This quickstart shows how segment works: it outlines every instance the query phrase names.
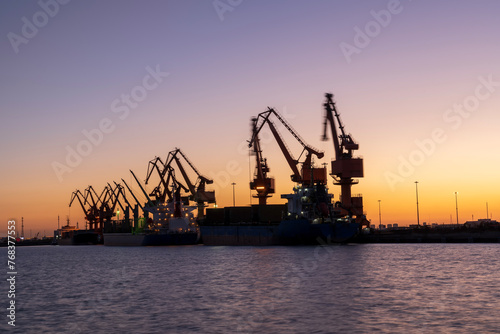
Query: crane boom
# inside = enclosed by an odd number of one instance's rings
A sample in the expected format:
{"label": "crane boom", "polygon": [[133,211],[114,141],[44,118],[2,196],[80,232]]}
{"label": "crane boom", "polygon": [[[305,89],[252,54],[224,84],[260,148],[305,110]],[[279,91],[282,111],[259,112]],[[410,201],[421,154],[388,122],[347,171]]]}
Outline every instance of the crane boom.
{"label": "crane boom", "polygon": [[131,169],[130,171],[139,186],[147,200],[147,204],[145,205],[154,206],[153,202],[150,199],[148,195],[142,186],[140,182],[135,175]]}
{"label": "crane boom", "polygon": [[[368,224],[363,212],[362,197],[351,197],[351,186],[359,182],[352,178],[364,176],[363,167],[363,159],[358,157],[353,157],[353,151],[358,150],[359,146],[352,138],[350,134],[346,134],[342,121],[333,100],[333,94],[325,93],[326,101],[324,104],[325,111],[324,130],[322,140],[328,140],[326,135],[328,123],[330,123],[331,130],[335,153],[335,158],[331,163],[331,174],[334,179],[334,184],[341,186],[341,207],[350,215],[356,216],[356,220],[362,224]],[[339,126],[340,134],[336,131],[336,126]]]}
{"label": "crane boom", "polygon": [[[171,165],[172,159],[170,159],[170,163],[167,165],[168,157],[165,163],[162,162],[161,158],[155,156],[155,159],[151,160],[148,165],[148,170],[146,179],[144,184],[147,184],[151,177],[154,170],[156,170],[160,178],[159,184],[154,188],[150,195],[151,196],[155,196],[158,203],[164,203],[167,197],[170,203],[173,199],[173,195],[171,189],[170,182],[175,183],[175,185],[183,189],[184,191],[189,192],[190,190],[175,178],[175,171]],[[159,164],[163,166],[163,170],[160,170]],[[169,157],[173,156],[169,152]]]}
{"label": "crane boom", "polygon": [[131,189],[125,181],[124,179],[121,179],[122,181],[125,185],[134,199],[141,209],[142,211],[143,209],[143,207],[132,191]]}
{"label": "crane boom", "polygon": [[[171,163],[175,160],[176,164],[180,171],[187,185],[187,190],[183,186],[184,191],[188,190],[191,195],[191,199],[197,203],[198,211],[198,218],[203,218],[204,214],[205,202],[211,203],[215,203],[215,191],[205,191],[205,185],[213,183],[213,180],[209,179],[201,174],[182,151],[178,147],[176,149],[170,152],[165,162],[165,168],[163,172],[165,172],[168,167],[171,167]],[[178,155],[180,154],[196,174],[199,177],[194,185],[190,179]],[[175,176],[172,172],[171,176]],[[177,180],[174,179],[177,185]],[[183,185],[179,183],[178,185]]]}
{"label": "crane boom", "polygon": [[206,182],[206,184],[212,184],[213,182],[213,180],[207,178],[201,174],[186,156],[180,149],[176,149],[182,156],[189,165],[197,175],[198,177]]}
{"label": "crane boom", "polygon": [[327,134],[327,130],[328,122],[330,122],[330,126],[333,140],[334,144],[335,155],[338,160],[341,156],[342,152],[339,141],[339,138],[337,134],[336,129],[335,121],[333,117],[333,110],[336,113],[335,105],[332,100],[333,94],[327,93],[326,95],[328,101],[324,104],[325,110],[324,131],[322,139],[324,141],[328,140]]}
{"label": "crane boom", "polygon": [[[311,171],[311,160],[313,154],[320,160],[324,155],[324,153],[305,143],[305,142],[290,125],[290,124],[283,119],[275,109],[267,107],[269,108],[258,115],[254,122],[252,137],[249,143],[249,147],[252,147],[259,133],[265,124],[267,123],[286,160],[293,173],[291,176],[292,181],[302,183],[308,178],[305,174],[309,174]],[[274,124],[269,118],[273,115],[277,118],[298,142],[302,145],[303,149],[298,159],[295,159],[290,152],[290,150],[283,139],[281,135]],[[300,157],[305,151],[307,153],[305,161],[303,163],[302,176],[298,168],[298,166]],[[318,173],[313,169],[314,174],[313,178],[319,178],[318,182],[325,178],[320,175],[324,173]],[[324,183],[327,180],[323,180]]]}
{"label": "crane boom", "polygon": [[194,186],[190,180],[180,160],[177,156],[178,155],[174,155],[174,159],[189,189],[189,190],[194,198],[196,191]]}
{"label": "crane boom", "polygon": [[267,120],[269,127],[283,154],[294,174],[291,177],[293,182],[300,182],[301,178],[300,173],[297,166],[298,160],[295,160],[291,154],[289,149],[271,121]]}
{"label": "crane boom", "polygon": [[83,210],[86,217],[87,219],[87,214],[88,214],[87,210],[84,205],[80,197],[80,196],[84,197],[83,196],[79,190],[77,190],[73,192],[71,198],[69,205],[70,208],[75,198],[77,198]]}
{"label": "crane boom", "polygon": [[[124,213],[125,209],[122,204],[119,200],[119,196],[121,193],[123,198],[124,196],[122,191],[123,187],[120,185],[115,183],[115,188],[114,190],[110,184],[111,183],[107,183],[112,195],[112,197],[110,198],[113,202],[113,212],[117,202]],[[114,195],[114,199],[113,197]]]}
{"label": "crane boom", "polygon": [[262,157],[262,151],[260,145],[260,141],[258,136],[257,125],[258,118],[253,118],[251,123],[252,127],[252,132],[253,150],[256,157],[256,169],[255,176],[254,180],[250,182],[250,189],[257,191],[257,194],[253,196],[259,198],[259,205],[263,206],[266,205],[267,199],[270,195],[275,192],[275,186],[274,188],[275,179],[267,176],[268,171],[269,173],[269,168],[267,164],[267,159]]}
{"label": "crane boom", "polygon": [[[323,140],[327,140],[326,133],[327,122],[330,122],[333,140],[334,140],[334,147],[336,154],[336,158],[339,159],[345,155],[352,157],[352,151],[359,149],[359,145],[352,139],[351,135],[345,133],[344,126],[342,122],[333,100],[333,94],[327,93],[325,95],[327,99],[326,103],[324,104],[326,113],[325,115]],[[341,134],[337,135],[336,129],[336,125],[333,116],[336,118]],[[339,139],[341,140],[339,143]]]}
{"label": "crane boom", "polygon": [[[125,191],[122,189],[124,189],[123,186],[121,186],[122,196],[126,203],[131,209],[132,207],[132,206],[127,199],[125,195]],[[114,181],[113,181],[116,186],[120,185],[118,184]]]}

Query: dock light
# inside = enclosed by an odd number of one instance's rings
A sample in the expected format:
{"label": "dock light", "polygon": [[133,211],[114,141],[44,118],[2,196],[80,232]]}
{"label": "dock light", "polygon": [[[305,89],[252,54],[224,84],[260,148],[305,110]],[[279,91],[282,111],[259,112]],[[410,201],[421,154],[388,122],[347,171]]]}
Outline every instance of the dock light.
{"label": "dock light", "polygon": [[233,208],[235,205],[235,187],[236,183],[233,182],[231,185],[233,186]]}
{"label": "dock light", "polygon": [[415,180],[416,188],[416,200],[417,216],[417,226],[420,227],[419,220],[419,210],[418,193],[418,183],[420,182],[416,181]]}
{"label": "dock light", "polygon": [[259,186],[255,188],[258,190],[262,190],[266,188],[263,186]]}

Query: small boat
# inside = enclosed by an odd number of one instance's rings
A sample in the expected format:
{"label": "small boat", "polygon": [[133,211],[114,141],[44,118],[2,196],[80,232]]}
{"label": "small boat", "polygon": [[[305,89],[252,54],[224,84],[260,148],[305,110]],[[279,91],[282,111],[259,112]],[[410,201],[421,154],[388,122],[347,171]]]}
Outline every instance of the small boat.
{"label": "small boat", "polygon": [[93,245],[101,243],[100,240],[100,235],[96,232],[92,230],[82,230],[75,226],[70,225],[69,218],[67,220],[67,224],[61,228],[54,231],[54,237],[52,243],[54,245]]}

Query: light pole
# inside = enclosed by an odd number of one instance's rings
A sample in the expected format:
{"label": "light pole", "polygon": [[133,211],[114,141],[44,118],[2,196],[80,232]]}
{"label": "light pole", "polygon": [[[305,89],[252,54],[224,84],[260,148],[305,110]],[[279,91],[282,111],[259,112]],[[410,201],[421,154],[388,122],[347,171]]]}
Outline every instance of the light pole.
{"label": "light pole", "polygon": [[379,230],[381,230],[381,200],[378,200],[379,206]]}
{"label": "light pole", "polygon": [[456,206],[456,218],[457,226],[459,225],[458,218],[458,205],[457,192],[455,192]]}
{"label": "light pole", "polygon": [[417,224],[418,228],[420,226],[419,221],[419,210],[418,193],[418,181],[415,181],[416,187],[416,199],[417,215]]}
{"label": "light pole", "polygon": [[235,205],[235,185],[237,184],[233,182],[232,184],[233,188],[233,208]]}

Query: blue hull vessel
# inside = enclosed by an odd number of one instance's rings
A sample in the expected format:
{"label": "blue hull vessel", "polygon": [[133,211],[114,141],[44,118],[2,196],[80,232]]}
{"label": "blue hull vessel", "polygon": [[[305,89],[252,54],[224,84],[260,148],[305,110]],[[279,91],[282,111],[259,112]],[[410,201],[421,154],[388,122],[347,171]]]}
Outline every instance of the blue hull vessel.
{"label": "blue hull vessel", "polygon": [[343,222],[316,224],[312,224],[306,219],[298,220],[284,220],[278,225],[248,225],[242,224],[227,226],[200,226],[202,238],[202,243],[206,245],[249,245],[256,246],[279,245],[308,245],[338,243],[346,243],[357,235],[359,230],[359,224],[352,222]]}

